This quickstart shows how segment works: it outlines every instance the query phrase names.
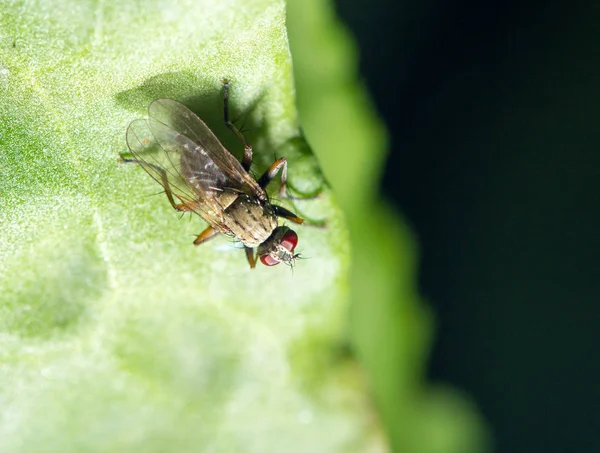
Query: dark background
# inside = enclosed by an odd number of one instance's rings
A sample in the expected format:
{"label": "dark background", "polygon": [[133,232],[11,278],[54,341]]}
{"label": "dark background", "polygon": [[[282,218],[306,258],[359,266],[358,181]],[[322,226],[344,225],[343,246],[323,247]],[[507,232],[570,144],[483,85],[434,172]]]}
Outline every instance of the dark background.
{"label": "dark background", "polygon": [[338,12],[359,42],[362,74],[391,135],[391,147],[382,191],[410,221],[419,238],[421,252],[420,289],[436,311],[439,324],[430,367],[430,378],[460,387],[475,399],[494,435],[498,452],[600,452],[600,335],[600,246],[598,236],[600,185],[600,2],[504,2],[391,0],[337,1]]}

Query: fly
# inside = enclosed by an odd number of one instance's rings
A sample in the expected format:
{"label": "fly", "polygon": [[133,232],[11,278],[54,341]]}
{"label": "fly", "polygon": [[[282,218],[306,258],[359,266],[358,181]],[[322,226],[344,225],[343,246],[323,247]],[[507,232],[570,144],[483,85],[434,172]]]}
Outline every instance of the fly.
{"label": "fly", "polygon": [[241,132],[228,118],[229,82],[224,80],[224,123],[243,142],[244,153],[241,163],[227,150],[204,122],[194,113],[182,104],[170,99],[157,99],[149,107],[149,118],[136,120],[129,125],[126,135],[126,141],[132,157],[122,160],[139,164],[151,177],[163,187],[168,200],[174,209],[180,212],[194,212],[208,223],[208,227],[198,235],[194,242],[196,246],[204,243],[220,234],[231,236],[243,243],[250,267],[254,268],[258,258],[266,267],[284,263],[291,264],[299,255],[294,253],[298,240],[297,234],[288,227],[278,225],[279,216],[300,225],[305,221],[286,208],[270,203],[265,187],[280,173],[281,184],[280,195],[286,197],[287,160],[283,157],[276,160],[257,181],[249,172],[252,162],[252,148]]}

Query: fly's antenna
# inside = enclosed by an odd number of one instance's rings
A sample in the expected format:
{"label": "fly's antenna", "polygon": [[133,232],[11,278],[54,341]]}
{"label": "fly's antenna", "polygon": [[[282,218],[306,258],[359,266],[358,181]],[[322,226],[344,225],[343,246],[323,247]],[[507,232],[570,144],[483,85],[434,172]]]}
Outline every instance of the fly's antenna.
{"label": "fly's antenna", "polygon": [[311,257],[305,256],[301,254],[303,253],[298,253],[293,256],[293,260],[299,259],[300,260],[306,260],[311,259]]}
{"label": "fly's antenna", "polygon": [[304,257],[299,253],[293,255],[292,259],[289,262],[285,263],[289,266],[292,273],[293,274],[294,274],[294,270],[296,265],[296,263],[295,263],[297,259],[308,259]]}

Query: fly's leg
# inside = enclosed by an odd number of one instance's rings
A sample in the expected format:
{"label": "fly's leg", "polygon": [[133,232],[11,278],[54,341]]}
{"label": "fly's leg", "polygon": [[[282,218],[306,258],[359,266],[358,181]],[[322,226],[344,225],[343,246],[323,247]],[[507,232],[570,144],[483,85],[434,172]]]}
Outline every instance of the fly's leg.
{"label": "fly's leg", "polygon": [[[150,166],[160,174],[162,183],[163,186],[168,199],[174,209],[180,212],[188,212],[192,210],[190,207],[182,203],[176,203],[170,188],[165,170],[162,168],[152,164],[146,163],[144,164]],[[207,228],[200,233],[194,241],[193,244],[197,246],[217,236],[220,232],[209,225]],[[123,163],[133,163],[142,165],[135,159],[120,157]]]}
{"label": "fly's leg", "polygon": [[277,205],[272,205],[272,208],[274,212],[278,217],[282,217],[293,222],[299,224],[303,224],[305,220],[299,217],[295,214],[287,209]]}
{"label": "fly's leg", "polygon": [[[170,188],[168,181],[167,175],[164,169],[158,166],[148,163],[144,163],[144,165],[148,165],[158,172],[161,178],[163,188],[165,189],[165,193],[170,203],[175,210],[181,212],[188,212],[192,210],[191,208],[186,205],[182,203],[176,203]],[[125,158],[121,156],[121,161],[124,163],[132,163],[142,165],[137,159]]]}
{"label": "fly's leg", "polygon": [[241,163],[243,168],[248,172],[250,168],[252,163],[252,147],[246,140],[244,136],[238,128],[229,119],[229,81],[226,79],[223,80],[224,88],[224,123],[238,138],[242,142],[244,146],[244,155]]}
{"label": "fly's leg", "polygon": [[[279,195],[283,198],[294,199],[296,198],[287,194],[287,160],[284,156],[274,162],[257,181],[259,185],[263,190],[275,177],[281,170],[281,185],[279,191]],[[252,147],[246,140],[244,136],[241,132],[229,119],[229,81],[224,78],[224,120],[225,124],[238,138],[244,145],[244,155],[241,164],[246,171],[249,171],[252,163]],[[292,212],[280,206],[273,206],[276,215],[287,219],[300,225],[306,221]],[[256,262],[252,249],[246,248],[247,257],[252,269]],[[308,223],[314,226],[323,227],[326,222],[309,220]]]}
{"label": "fly's leg", "polygon": [[281,177],[280,196],[286,198],[290,198],[287,194],[287,161],[285,157],[281,157],[274,162],[265,172],[258,180],[258,182],[261,188],[265,189],[268,184],[272,181],[281,169]]}
{"label": "fly's leg", "polygon": [[245,250],[247,258],[248,261],[251,269],[254,269],[256,265],[256,259],[255,257],[253,248],[247,247],[245,245]]}
{"label": "fly's leg", "polygon": [[193,243],[196,247],[197,246],[208,241],[213,238],[217,236],[220,232],[212,227],[213,226],[208,226],[207,228],[200,233],[194,241]]}
{"label": "fly's leg", "polygon": [[[258,182],[261,188],[265,188],[274,178],[281,169],[281,179],[280,196],[283,198],[287,198],[293,200],[297,198],[288,195],[286,183],[287,175],[287,161],[283,156],[275,161],[259,179]],[[282,217],[299,224],[305,223],[305,220],[285,208],[276,205],[272,205],[274,212],[278,217]],[[327,223],[324,221],[307,219],[306,224],[317,227],[324,227]]]}
{"label": "fly's leg", "polygon": [[294,200],[305,200],[315,198],[319,196],[319,194],[299,197],[293,196],[287,193],[287,160],[284,156],[274,161],[269,168],[265,172],[258,180],[258,182],[261,188],[265,189],[268,184],[274,179],[279,171],[281,171],[281,184],[279,194],[282,198],[286,198]]}

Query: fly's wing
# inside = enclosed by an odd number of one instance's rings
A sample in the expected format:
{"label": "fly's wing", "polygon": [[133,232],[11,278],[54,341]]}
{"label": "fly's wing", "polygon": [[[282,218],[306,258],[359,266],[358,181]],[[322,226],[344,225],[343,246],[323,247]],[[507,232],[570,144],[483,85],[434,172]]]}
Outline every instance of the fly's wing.
{"label": "fly's wing", "polygon": [[[224,147],[213,133],[199,117],[181,103],[170,99],[157,99],[149,106],[149,123],[152,131],[158,141],[165,149],[173,143],[172,134],[179,134],[178,143],[186,145],[186,163],[192,172],[200,172],[208,160],[212,162],[227,180],[217,188],[229,188],[253,196],[257,196],[262,199],[266,199],[266,195],[255,179],[251,177],[236,158]],[[201,181],[200,190],[205,190],[207,186]]]}
{"label": "fly's wing", "polygon": [[[132,122],[127,130],[126,139],[130,151],[136,162],[142,166],[149,175],[190,209],[197,213],[210,224],[221,231],[225,231],[223,213],[224,208],[219,202],[220,187],[227,183],[227,178],[215,165],[214,161],[196,145],[172,129],[160,124],[156,126],[151,127],[148,121],[140,119]],[[197,167],[196,173],[190,173],[189,167],[190,158]]]}

